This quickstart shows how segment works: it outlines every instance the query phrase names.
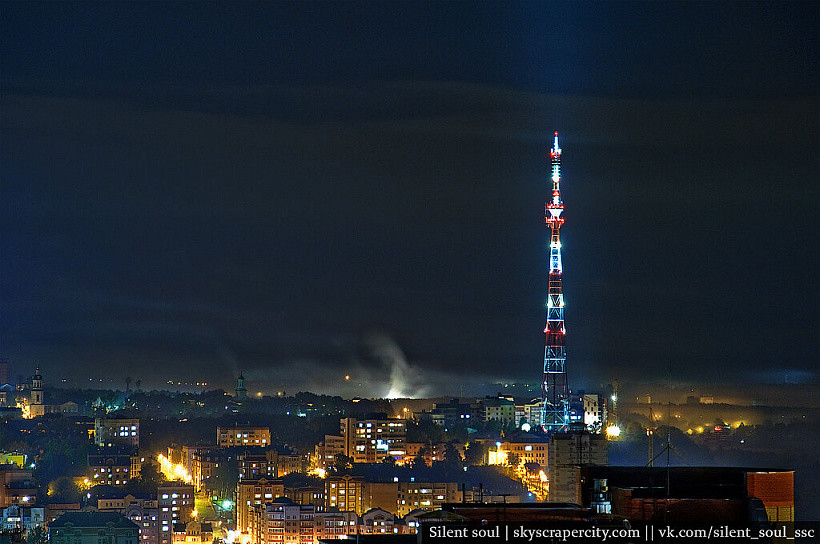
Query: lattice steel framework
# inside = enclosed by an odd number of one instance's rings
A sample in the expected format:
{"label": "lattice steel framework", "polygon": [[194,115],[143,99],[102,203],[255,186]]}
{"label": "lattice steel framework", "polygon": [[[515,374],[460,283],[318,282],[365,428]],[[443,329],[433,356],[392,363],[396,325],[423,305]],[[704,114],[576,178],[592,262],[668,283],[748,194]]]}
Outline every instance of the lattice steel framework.
{"label": "lattice steel framework", "polygon": [[550,241],[550,269],[549,267],[546,325],[544,332],[546,334],[542,391],[543,402],[542,423],[547,431],[554,431],[565,427],[569,421],[569,400],[566,369],[565,327],[564,322],[564,303],[562,287],[562,269],[560,229],[564,222],[563,214],[564,207],[560,193],[560,166],[562,150],[559,145],[558,133],[555,132],[554,145],[550,152],[551,164],[552,196],[545,204],[545,221],[551,232]]}

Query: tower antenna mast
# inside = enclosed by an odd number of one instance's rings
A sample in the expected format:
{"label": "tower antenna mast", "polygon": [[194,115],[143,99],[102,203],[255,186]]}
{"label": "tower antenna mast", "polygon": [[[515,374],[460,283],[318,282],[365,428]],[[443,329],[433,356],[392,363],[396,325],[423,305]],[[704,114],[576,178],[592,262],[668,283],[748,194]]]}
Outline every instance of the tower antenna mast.
{"label": "tower antenna mast", "polygon": [[557,431],[567,426],[569,421],[568,390],[566,368],[565,328],[564,321],[564,302],[562,284],[562,267],[560,229],[564,222],[563,214],[564,208],[560,192],[561,173],[560,171],[562,151],[559,144],[558,132],[555,132],[553,146],[550,151],[552,192],[545,206],[545,221],[550,230],[550,250],[546,325],[544,332],[546,336],[542,390],[543,406],[542,423],[546,431]]}

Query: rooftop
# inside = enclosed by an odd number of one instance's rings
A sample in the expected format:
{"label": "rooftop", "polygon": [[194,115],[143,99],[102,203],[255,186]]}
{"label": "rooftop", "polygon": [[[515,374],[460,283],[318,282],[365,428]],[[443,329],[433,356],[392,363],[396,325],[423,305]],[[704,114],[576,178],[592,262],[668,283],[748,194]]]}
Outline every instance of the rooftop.
{"label": "rooftop", "polygon": [[118,513],[110,512],[67,512],[57,518],[49,524],[49,528],[67,527],[65,526],[81,527],[102,528],[108,526],[119,528],[140,529],[136,524]]}

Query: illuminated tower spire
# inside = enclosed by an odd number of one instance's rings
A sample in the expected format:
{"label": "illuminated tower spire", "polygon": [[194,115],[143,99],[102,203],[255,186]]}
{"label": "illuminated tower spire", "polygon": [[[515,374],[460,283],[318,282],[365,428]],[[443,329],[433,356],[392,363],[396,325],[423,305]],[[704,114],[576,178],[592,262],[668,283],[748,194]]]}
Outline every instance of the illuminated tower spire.
{"label": "illuminated tower spire", "polygon": [[550,266],[549,270],[546,324],[544,331],[546,335],[542,392],[544,404],[542,422],[546,430],[558,430],[568,424],[568,390],[565,363],[566,359],[564,315],[564,303],[562,287],[562,270],[561,247],[559,232],[564,220],[562,215],[564,208],[560,193],[560,163],[562,150],[559,145],[558,134],[556,131],[553,146],[550,152],[551,166],[552,193],[545,206],[545,221],[551,232],[550,241]]}

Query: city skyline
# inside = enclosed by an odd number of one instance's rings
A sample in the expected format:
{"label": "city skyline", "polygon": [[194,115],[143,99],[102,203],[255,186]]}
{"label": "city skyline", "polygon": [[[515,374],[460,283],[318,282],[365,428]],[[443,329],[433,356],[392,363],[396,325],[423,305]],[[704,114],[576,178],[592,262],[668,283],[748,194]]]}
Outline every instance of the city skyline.
{"label": "city skyline", "polygon": [[495,5],[478,3],[284,3],[225,7],[213,4],[72,5],[8,3],[0,26],[1,191],[0,352],[25,376],[38,364],[53,387],[67,376],[94,375],[121,385],[126,375],[157,387],[170,378],[229,387],[241,370],[248,380],[290,390],[348,391],[348,382],[372,384],[367,396],[457,394],[460,386],[499,380],[537,383],[541,374],[548,246],[541,209],[549,190],[549,146],[557,129],[564,150],[562,191],[573,225],[563,233],[569,385],[573,390],[621,379],[677,382],[816,383],[818,312],[817,14],[810,4],[589,3]]}

